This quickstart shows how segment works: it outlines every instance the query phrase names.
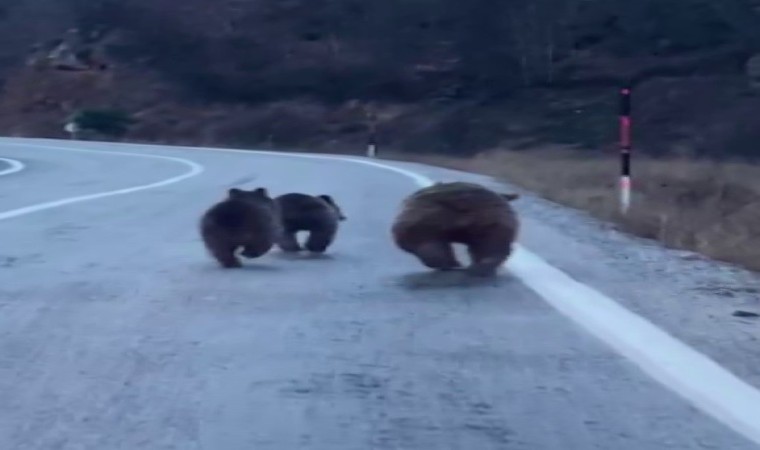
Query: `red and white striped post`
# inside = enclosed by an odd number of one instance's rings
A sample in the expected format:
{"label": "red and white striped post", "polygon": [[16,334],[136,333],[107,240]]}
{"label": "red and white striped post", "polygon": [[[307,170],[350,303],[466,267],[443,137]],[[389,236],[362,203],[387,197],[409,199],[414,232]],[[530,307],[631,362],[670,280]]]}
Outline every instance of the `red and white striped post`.
{"label": "red and white striped post", "polygon": [[626,214],[630,206],[631,200],[631,152],[632,148],[631,143],[631,88],[630,85],[621,89],[620,94],[620,144],[621,166],[621,174],[619,190],[620,196],[620,206],[622,214]]}

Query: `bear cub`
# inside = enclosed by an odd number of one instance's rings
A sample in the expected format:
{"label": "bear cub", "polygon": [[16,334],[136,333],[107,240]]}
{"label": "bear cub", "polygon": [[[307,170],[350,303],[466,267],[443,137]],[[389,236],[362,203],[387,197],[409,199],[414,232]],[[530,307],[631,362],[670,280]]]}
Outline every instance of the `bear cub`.
{"label": "bear cub", "polygon": [[303,249],[297,238],[297,232],[306,231],[309,235],[304,245],[306,250],[312,253],[324,253],[333,242],[337,233],[340,222],[347,219],[332,197],[328,195],[320,195],[314,196],[301,193],[288,193],[275,198],[280,214],[283,226],[283,231],[277,244],[284,252],[299,252]]}
{"label": "bear cub", "polygon": [[226,199],[214,205],[203,214],[200,223],[200,231],[205,247],[223,268],[237,268],[243,266],[235,253],[242,247],[242,256],[249,258],[257,258],[268,252],[277,240],[281,231],[281,225],[276,204],[269,194],[266,188],[261,187],[250,191],[233,188],[228,190],[228,195]]}
{"label": "bear cub", "polygon": [[493,276],[510,255],[519,227],[518,219],[509,202],[519,198],[518,194],[500,194],[475,183],[457,182],[440,183],[418,190],[403,201],[400,211],[392,225],[392,234],[395,244],[404,251],[414,255],[427,267],[439,270],[451,270],[462,267],[456,258],[452,243],[466,244],[471,260],[468,272],[477,276]]}

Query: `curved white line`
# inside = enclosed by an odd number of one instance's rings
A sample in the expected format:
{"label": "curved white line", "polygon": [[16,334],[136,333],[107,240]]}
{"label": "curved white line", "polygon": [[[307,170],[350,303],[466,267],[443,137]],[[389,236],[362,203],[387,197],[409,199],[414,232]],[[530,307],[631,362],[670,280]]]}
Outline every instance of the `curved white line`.
{"label": "curved white line", "polygon": [[[554,308],[610,346],[668,389],[672,390],[701,410],[755,443],[760,444],[760,391],[744,381],[703,354],[690,347],[598,291],[573,279],[538,256],[517,244],[514,253],[507,264],[513,274]],[[227,149],[196,148],[205,151],[266,155],[324,160],[341,160],[388,170],[412,179],[420,188],[433,184],[431,179],[413,171],[357,157]]]}
{"label": "curved white line", "polygon": [[6,162],[9,166],[7,169],[0,171],[0,176],[4,176],[19,172],[25,169],[25,164],[20,161],[13,159],[0,157],[0,161]]}
{"label": "curved white line", "polygon": [[111,155],[139,157],[172,161],[177,162],[189,167],[190,169],[183,174],[156,182],[152,183],[98,193],[65,198],[53,201],[32,205],[8,211],[0,212],[0,220],[5,220],[61,206],[98,199],[106,197],[126,194],[170,185],[198,175],[205,170],[203,166],[193,161],[187,159],[181,158],[125,152],[111,151],[88,150],[76,148],[39,146],[22,144],[8,144],[11,145],[18,145],[28,147],[49,148],[59,150],[92,153],[96,153],[100,155]]}

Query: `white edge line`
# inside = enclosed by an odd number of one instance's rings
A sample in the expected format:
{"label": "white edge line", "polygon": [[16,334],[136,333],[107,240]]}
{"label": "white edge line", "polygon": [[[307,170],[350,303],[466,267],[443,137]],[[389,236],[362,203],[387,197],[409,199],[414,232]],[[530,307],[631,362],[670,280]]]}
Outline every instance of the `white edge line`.
{"label": "white edge line", "polygon": [[10,167],[4,170],[0,171],[0,176],[4,176],[19,172],[25,169],[25,164],[20,161],[13,159],[8,158],[0,157],[0,161],[7,163]]}
{"label": "white edge line", "polygon": [[191,168],[180,175],[152,183],[114,190],[66,198],[37,204],[7,211],[0,212],[0,220],[5,220],[61,206],[93,200],[111,196],[121,195],[170,185],[198,175],[204,171],[204,167],[196,162],[183,158],[114,151],[102,151],[76,148],[9,143],[7,144],[25,147],[34,147],[79,152],[94,153],[105,155],[127,156],[166,160],[180,163]]}
{"label": "white edge line", "polygon": [[[677,393],[702,411],[728,426],[754,443],[760,444],[760,391],[715,362],[593,288],[575,280],[520,245],[516,244],[514,253],[506,265],[515,276],[553,307],[603,341],[666,387]],[[250,154],[263,154],[282,157],[348,161],[392,171],[410,178],[420,187],[430,186],[433,182],[430,178],[409,170],[356,157],[263,151],[193,147],[177,147],[179,149]],[[31,144],[40,147],[70,149],[66,147],[55,147]]]}

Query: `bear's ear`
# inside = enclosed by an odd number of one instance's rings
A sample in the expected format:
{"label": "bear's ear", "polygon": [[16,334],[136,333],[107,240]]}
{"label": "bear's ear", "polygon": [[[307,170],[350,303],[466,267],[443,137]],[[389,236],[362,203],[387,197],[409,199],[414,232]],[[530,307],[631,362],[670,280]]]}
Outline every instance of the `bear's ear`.
{"label": "bear's ear", "polygon": [[253,194],[262,197],[268,197],[269,195],[268,191],[267,189],[263,187],[260,187],[252,191]]}
{"label": "bear's ear", "polygon": [[329,204],[334,206],[336,205],[333,199],[330,195],[318,195],[317,197],[323,200]]}
{"label": "bear's ear", "polygon": [[519,194],[515,194],[500,194],[500,196],[506,200],[508,202],[510,202],[516,200],[520,197]]}
{"label": "bear's ear", "polygon": [[338,217],[340,221],[344,221],[347,219],[340,208],[337,205],[332,197],[328,195],[318,195],[317,197],[321,199],[330,205],[331,205],[338,215]]}
{"label": "bear's ear", "polygon": [[244,192],[240,189],[236,188],[232,188],[228,190],[228,194],[229,198],[240,198]]}

